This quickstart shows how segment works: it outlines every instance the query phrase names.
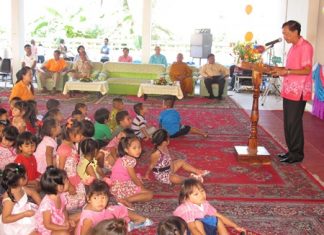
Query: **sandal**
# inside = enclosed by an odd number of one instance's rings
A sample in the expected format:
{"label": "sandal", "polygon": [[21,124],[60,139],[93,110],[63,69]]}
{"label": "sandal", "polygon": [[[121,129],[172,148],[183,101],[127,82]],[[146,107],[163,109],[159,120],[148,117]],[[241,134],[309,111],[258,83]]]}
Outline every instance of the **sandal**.
{"label": "sandal", "polygon": [[201,175],[197,175],[193,173],[192,174],[191,172],[190,177],[195,179],[201,182],[202,184],[203,182],[204,181],[202,176]]}

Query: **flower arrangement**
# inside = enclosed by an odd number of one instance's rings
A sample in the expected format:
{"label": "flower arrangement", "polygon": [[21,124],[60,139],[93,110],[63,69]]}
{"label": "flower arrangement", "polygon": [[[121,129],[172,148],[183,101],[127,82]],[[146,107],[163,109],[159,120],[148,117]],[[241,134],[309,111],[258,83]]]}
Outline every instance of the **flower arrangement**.
{"label": "flower arrangement", "polygon": [[256,42],[239,42],[234,46],[233,51],[233,53],[238,57],[237,62],[238,64],[240,61],[245,62],[257,63],[262,61],[262,54],[264,51],[265,50],[264,46],[259,45],[258,46]]}

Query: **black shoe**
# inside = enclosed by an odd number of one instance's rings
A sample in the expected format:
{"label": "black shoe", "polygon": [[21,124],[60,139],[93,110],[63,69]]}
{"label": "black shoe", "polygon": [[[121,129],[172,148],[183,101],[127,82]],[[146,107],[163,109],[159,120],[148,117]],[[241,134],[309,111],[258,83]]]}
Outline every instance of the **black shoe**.
{"label": "black shoe", "polygon": [[290,163],[288,162],[292,160],[287,156],[288,157],[282,158],[278,161],[287,163]]}
{"label": "black shoe", "polygon": [[205,98],[211,99],[215,99],[216,97],[212,95],[209,96]]}
{"label": "black shoe", "polygon": [[302,162],[303,160],[303,158],[299,158],[301,159],[291,159],[287,162],[291,164],[294,163]]}
{"label": "black shoe", "polygon": [[286,158],[288,157],[288,153],[280,153],[282,154],[278,154],[277,157],[281,159]]}

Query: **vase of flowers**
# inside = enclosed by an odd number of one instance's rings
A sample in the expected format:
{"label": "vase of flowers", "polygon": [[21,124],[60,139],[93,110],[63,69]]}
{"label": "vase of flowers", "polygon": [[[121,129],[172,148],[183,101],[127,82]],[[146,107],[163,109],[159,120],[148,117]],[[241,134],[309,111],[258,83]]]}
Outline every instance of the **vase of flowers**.
{"label": "vase of flowers", "polygon": [[259,45],[255,42],[238,42],[235,46],[234,45],[233,52],[237,57],[237,63],[241,62],[245,62],[256,63],[262,62],[262,54],[265,50],[264,46]]}

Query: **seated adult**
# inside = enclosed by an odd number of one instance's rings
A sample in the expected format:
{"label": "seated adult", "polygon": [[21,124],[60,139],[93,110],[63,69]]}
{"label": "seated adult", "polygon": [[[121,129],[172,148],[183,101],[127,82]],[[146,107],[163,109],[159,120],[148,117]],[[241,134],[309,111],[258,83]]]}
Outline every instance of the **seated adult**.
{"label": "seated adult", "polygon": [[34,75],[35,71],[35,69],[37,61],[36,56],[32,54],[32,49],[30,44],[26,44],[24,47],[25,53],[26,53],[22,59],[21,63],[22,67],[22,68],[26,66],[32,69]]}
{"label": "seated adult", "polygon": [[64,59],[60,58],[61,53],[59,50],[55,50],[54,53],[54,58],[49,60],[42,66],[40,70],[40,74],[41,86],[44,89],[41,91],[45,92],[48,91],[45,85],[46,83],[46,79],[53,79],[55,83],[55,87],[53,88],[53,92],[54,92],[59,89],[58,84],[59,86],[59,82],[62,77],[67,71],[68,67],[67,68],[68,65]]}
{"label": "seated adult", "polygon": [[89,60],[85,51],[80,51],[79,56],[80,57],[73,65],[73,67],[71,71],[73,79],[79,79],[90,78],[91,74],[91,69],[92,71],[93,66],[90,60]]}
{"label": "seated adult", "polygon": [[150,57],[149,64],[161,64],[165,66],[166,67],[168,66],[167,61],[165,56],[161,54],[160,53],[161,50],[159,46],[156,46],[155,49],[155,54]]}
{"label": "seated adult", "polygon": [[[206,98],[212,99],[216,98],[220,100],[222,99],[222,96],[224,88],[225,82],[225,78],[229,76],[229,70],[224,66],[218,63],[215,63],[215,58],[214,54],[209,54],[207,58],[208,62],[208,63],[203,66],[200,71],[200,73],[204,78],[204,82],[209,95],[210,96]],[[212,88],[212,84],[218,84],[219,86],[219,93],[217,97],[214,96]]]}
{"label": "seated adult", "polygon": [[32,69],[26,66],[21,69],[21,70],[17,72],[16,77],[17,75],[17,80],[13,88],[12,89],[9,99],[9,101],[15,97],[19,97],[22,101],[34,100],[34,88],[32,84]]}
{"label": "seated adult", "polygon": [[132,63],[132,58],[133,57],[129,56],[129,49],[127,48],[123,48],[123,55],[119,57],[118,61],[121,62]]}
{"label": "seated adult", "polygon": [[192,94],[193,90],[193,86],[192,71],[187,64],[183,62],[183,56],[180,52],[177,56],[177,61],[172,64],[170,70],[169,74],[172,81],[179,81],[180,83],[181,89],[184,95],[185,96],[189,94]]}
{"label": "seated adult", "polygon": [[82,45],[81,45],[77,47],[77,53],[74,58],[73,61],[74,62],[78,61],[80,59],[80,55],[81,51],[85,51],[85,47]]}

